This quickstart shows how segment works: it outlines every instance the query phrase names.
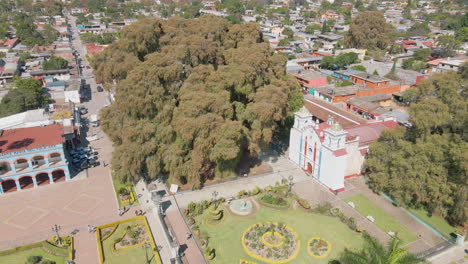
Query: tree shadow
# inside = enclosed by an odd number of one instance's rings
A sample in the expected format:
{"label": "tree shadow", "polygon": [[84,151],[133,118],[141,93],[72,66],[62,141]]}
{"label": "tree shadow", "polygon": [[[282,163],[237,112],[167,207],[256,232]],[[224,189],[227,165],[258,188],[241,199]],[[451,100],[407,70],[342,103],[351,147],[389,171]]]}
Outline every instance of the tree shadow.
{"label": "tree shadow", "polygon": [[28,138],[21,140],[12,142],[7,148],[9,150],[13,150],[22,148],[26,147],[30,145],[34,142],[34,139],[30,138]]}
{"label": "tree shadow", "polygon": [[161,207],[164,214],[171,205],[172,205],[171,201],[164,201],[162,202],[161,203]]}
{"label": "tree shadow", "polygon": [[188,248],[189,247],[185,244],[183,244],[179,246],[179,255],[180,255],[185,252]]}

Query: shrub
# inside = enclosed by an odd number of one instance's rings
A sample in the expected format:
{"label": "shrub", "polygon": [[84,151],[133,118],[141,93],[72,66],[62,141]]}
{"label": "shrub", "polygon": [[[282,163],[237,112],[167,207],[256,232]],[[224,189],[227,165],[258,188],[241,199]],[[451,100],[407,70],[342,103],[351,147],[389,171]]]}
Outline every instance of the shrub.
{"label": "shrub", "polygon": [[125,187],[121,187],[118,192],[120,195],[127,195],[129,194],[129,190]]}
{"label": "shrub", "polygon": [[252,190],[252,194],[255,195],[259,194],[261,191],[261,189],[257,186]]}
{"label": "shrub", "polygon": [[274,189],[273,188],[271,185],[267,185],[269,186],[265,187],[265,191],[270,192]]}
{"label": "shrub", "polygon": [[305,199],[301,199],[297,201],[299,202],[298,203],[305,209],[310,209],[311,207],[310,203],[306,200]]}
{"label": "shrub", "polygon": [[313,209],[313,212],[316,213],[321,214],[325,214],[329,213],[331,208],[332,208],[332,205],[329,203],[326,203],[322,204]]}
{"label": "shrub", "polygon": [[239,190],[237,197],[240,198],[248,193],[246,192],[248,191],[242,190],[240,192]]}
{"label": "shrub", "polygon": [[27,259],[27,263],[30,264],[34,264],[38,263],[42,260],[42,256],[29,256]]}
{"label": "shrub", "polygon": [[281,180],[281,183],[284,185],[288,183],[288,179],[284,178]]}
{"label": "shrub", "polygon": [[188,211],[188,215],[189,214],[195,211],[196,208],[196,204],[194,202],[190,202],[188,205],[186,210]]}
{"label": "shrub", "polygon": [[287,201],[283,198],[276,195],[273,195],[269,193],[267,193],[261,197],[261,200],[266,203],[271,204],[282,206],[283,206],[287,205]]}
{"label": "shrub", "polygon": [[219,202],[224,203],[226,199],[224,197],[220,197],[222,198],[219,198]]}
{"label": "shrub", "polygon": [[193,217],[190,217],[190,219],[189,217],[187,221],[189,225],[191,225],[195,224],[195,221]]}

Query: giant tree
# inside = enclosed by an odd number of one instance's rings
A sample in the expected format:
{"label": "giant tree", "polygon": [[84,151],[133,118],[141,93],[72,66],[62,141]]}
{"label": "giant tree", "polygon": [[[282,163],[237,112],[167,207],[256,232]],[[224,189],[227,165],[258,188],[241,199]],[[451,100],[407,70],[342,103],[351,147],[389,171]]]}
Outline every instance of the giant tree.
{"label": "giant tree", "polygon": [[275,53],[264,40],[261,32],[256,24],[233,25],[221,18],[204,16],[200,18],[189,20],[175,17],[167,20],[145,19],[135,23],[123,30],[120,38],[103,52],[97,55],[93,62],[98,78],[106,84],[117,83],[116,102],[102,111],[102,127],[115,144],[112,166],[115,177],[125,180],[136,180],[142,177],[153,178],[160,174],[168,175],[170,182],[188,184],[195,188],[202,186],[207,179],[218,178],[233,175],[241,157],[246,154],[257,155],[269,145],[275,132],[299,106],[300,91],[297,82],[285,74],[286,57]]}

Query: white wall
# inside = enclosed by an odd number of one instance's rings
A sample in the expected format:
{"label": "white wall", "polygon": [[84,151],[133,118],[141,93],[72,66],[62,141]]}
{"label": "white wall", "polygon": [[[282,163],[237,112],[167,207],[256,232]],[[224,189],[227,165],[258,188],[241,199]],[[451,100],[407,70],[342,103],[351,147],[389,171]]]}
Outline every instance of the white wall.
{"label": "white wall", "polygon": [[320,171],[319,180],[329,188],[333,190],[337,190],[343,188],[344,188],[344,175],[346,167],[346,163],[347,155],[344,155],[339,157],[335,157],[332,152],[326,148],[322,148],[322,153]]}

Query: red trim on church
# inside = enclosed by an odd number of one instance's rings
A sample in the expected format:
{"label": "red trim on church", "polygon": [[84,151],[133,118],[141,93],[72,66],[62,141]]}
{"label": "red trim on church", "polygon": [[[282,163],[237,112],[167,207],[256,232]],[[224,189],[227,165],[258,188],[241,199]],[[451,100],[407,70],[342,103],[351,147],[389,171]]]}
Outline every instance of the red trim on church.
{"label": "red trim on church", "polygon": [[364,176],[364,175],[360,173],[358,174],[353,174],[345,176],[344,179],[346,179],[356,177]]}
{"label": "red trim on church", "polygon": [[369,149],[361,149],[360,152],[362,156],[365,156],[367,154],[368,150]]}
{"label": "red trim on church", "polygon": [[336,190],[332,190],[334,189],[329,188],[329,192],[330,190],[333,194],[334,193],[337,191],[337,192],[341,192],[345,191],[345,188],[344,187]]}
{"label": "red trim on church", "polygon": [[343,149],[335,151],[334,150],[333,155],[336,157],[338,157],[346,155],[347,153],[346,149]]}

